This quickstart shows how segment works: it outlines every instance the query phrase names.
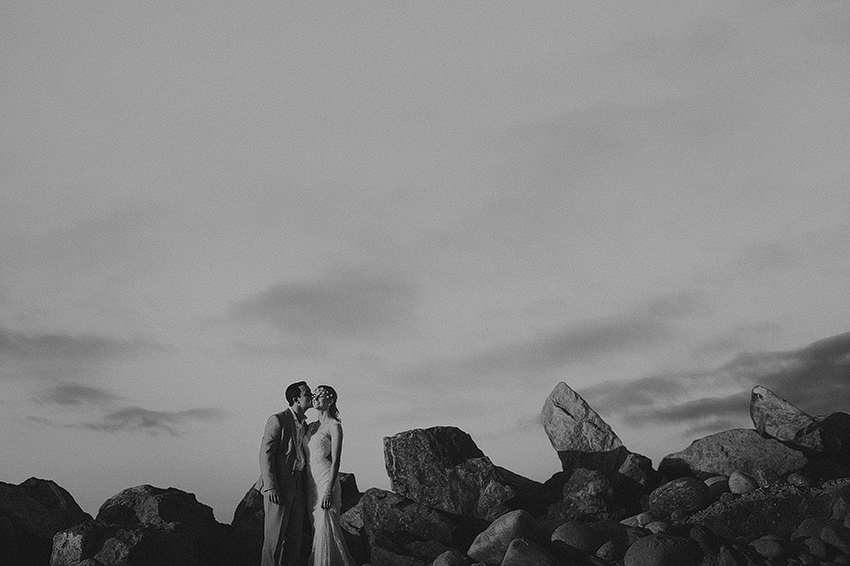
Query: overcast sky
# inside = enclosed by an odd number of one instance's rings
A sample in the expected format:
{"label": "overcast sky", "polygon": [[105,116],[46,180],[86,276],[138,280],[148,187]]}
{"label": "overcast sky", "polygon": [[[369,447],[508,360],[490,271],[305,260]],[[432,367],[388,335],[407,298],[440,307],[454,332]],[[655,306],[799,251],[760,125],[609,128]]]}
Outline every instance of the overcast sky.
{"label": "overcast sky", "polygon": [[850,196],[850,4],[844,1],[438,2],[57,2],[6,0],[0,10],[0,480],[16,484],[33,475],[57,481],[90,513],[123,488],[144,484],[190,490],[225,523],[258,475],[258,447],[266,418],[284,406],[284,387],[295,380],[336,386],[345,434],[342,470],[355,473],[360,488],[390,487],[383,466],[382,437],[417,427],[453,424],[469,433],[494,463],[541,482],[560,469],[537,417],[545,399],[560,380],[578,391],[632,449],[658,461],[702,435],[750,424],[747,406],[752,385],[764,385],[814,415],[850,409]]}

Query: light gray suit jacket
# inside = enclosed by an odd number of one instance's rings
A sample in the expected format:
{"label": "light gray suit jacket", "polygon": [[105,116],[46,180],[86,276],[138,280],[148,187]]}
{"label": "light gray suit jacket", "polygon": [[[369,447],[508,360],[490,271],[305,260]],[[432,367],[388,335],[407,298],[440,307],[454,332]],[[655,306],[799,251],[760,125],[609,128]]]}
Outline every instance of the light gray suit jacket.
{"label": "light gray suit jacket", "polygon": [[254,487],[260,491],[275,489],[283,497],[293,491],[295,484],[295,467],[297,459],[295,425],[295,414],[288,408],[283,411],[270,416],[266,424],[262,439],[259,458],[260,468],[260,476]]}

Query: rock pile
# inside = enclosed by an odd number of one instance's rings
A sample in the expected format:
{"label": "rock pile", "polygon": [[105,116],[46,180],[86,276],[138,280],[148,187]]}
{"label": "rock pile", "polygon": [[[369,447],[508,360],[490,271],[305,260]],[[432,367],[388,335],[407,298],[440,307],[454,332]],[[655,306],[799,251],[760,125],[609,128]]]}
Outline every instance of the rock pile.
{"label": "rock pile", "polygon": [[[342,526],[356,562],[376,566],[733,566],[850,565],[850,415],[843,413],[814,418],[762,386],[753,389],[749,406],[754,428],[728,430],[697,439],[688,448],[665,457],[656,471],[646,457],[628,450],[606,422],[572,389],[560,382],[546,400],[541,413],[544,429],[561,463],[561,470],[542,484],[494,465],[465,431],[449,426],[405,431],[384,439],[384,457],[392,491],[372,488],[361,494],[352,475],[344,473]],[[209,508],[184,491],[141,486],[126,490],[105,502],[94,520],[80,510],[69,494],[51,482],[31,479],[17,487],[0,483],[0,563],[15,566],[107,566],[131,564],[209,566],[259,564],[263,515],[261,494],[250,488],[237,508],[231,525],[217,524]]]}

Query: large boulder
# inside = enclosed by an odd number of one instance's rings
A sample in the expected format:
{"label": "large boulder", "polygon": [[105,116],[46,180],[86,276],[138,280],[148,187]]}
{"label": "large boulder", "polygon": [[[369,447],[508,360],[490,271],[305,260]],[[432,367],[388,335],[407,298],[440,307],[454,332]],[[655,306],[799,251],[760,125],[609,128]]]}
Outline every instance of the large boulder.
{"label": "large boulder", "polygon": [[469,435],[456,427],[434,427],[426,429],[414,429],[383,438],[385,464],[393,491],[418,503],[453,514],[492,520],[510,509],[523,508],[540,513],[538,498],[543,486],[539,483],[494,465],[477,446]]}
{"label": "large boulder", "polygon": [[469,547],[467,553],[474,561],[491,566],[496,566],[502,563],[511,542],[520,538],[540,544],[548,542],[546,533],[530,514],[523,510],[514,510],[499,517],[477,536]]}
{"label": "large boulder", "polygon": [[727,538],[746,537],[755,538],[770,534],[789,537],[808,519],[834,519],[840,521],[850,514],[850,480],[838,480],[822,486],[811,488],[801,488],[785,484],[775,484],[730,500],[722,499],[703,510],[689,517],[688,522],[704,526],[719,535]]}
{"label": "large boulder", "polygon": [[0,482],[0,563],[14,566],[43,565],[49,561],[53,538],[56,533],[82,522],[91,520],[91,516],[84,512],[67,491],[52,481],[34,478],[30,478],[17,485]]}
{"label": "large boulder", "polygon": [[50,566],[76,566],[81,562],[92,559],[106,566],[132,564],[207,566],[223,561],[223,546],[230,527],[216,522],[211,508],[197,501],[194,495],[175,488],[162,489],[147,485],[127,489],[109,499],[101,506],[96,520],[86,522],[60,532],[54,537]]}
{"label": "large boulder", "polygon": [[760,434],[774,438],[797,449],[823,452],[826,448],[824,432],[822,426],[812,417],[789,402],[761,385],[757,385],[751,390],[750,413],[755,428]]}
{"label": "large boulder", "polygon": [[689,538],[670,536],[663,534],[654,534],[639,539],[630,546],[624,556],[624,566],[695,566],[700,562],[701,554],[695,542]]}
{"label": "large boulder", "polygon": [[372,564],[406,562],[428,564],[451,548],[464,553],[476,535],[487,527],[486,521],[457,516],[419,504],[398,494],[372,487],[364,493],[357,504],[342,515],[341,524],[348,535],[365,540],[369,556],[359,558],[350,540],[348,546],[359,562],[369,558]]}
{"label": "large boulder", "polygon": [[728,476],[738,470],[752,476],[761,468],[769,468],[781,476],[803,469],[809,461],[804,454],[787,446],[778,440],[763,437],[757,431],[750,429],[732,429],[704,437],[695,441],[687,449],[666,456],[659,465],[659,472],[672,476],[693,475],[701,479],[717,475]]}

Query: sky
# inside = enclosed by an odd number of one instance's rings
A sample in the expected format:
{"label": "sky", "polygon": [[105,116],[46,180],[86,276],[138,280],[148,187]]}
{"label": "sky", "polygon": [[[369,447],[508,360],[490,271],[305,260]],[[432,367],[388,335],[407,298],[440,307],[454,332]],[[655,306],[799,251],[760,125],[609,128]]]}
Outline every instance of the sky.
{"label": "sky", "polygon": [[345,435],[341,470],[355,474],[359,488],[388,488],[381,439],[414,428],[453,425],[469,433],[493,463],[542,483],[561,467],[538,418],[547,395],[563,380],[587,400],[631,450],[659,461],[700,437],[734,427],[749,427],[749,390],[760,383],[814,416],[850,409],[850,195],[850,3],[839,1],[446,2],[167,2],[7,0],[0,7],[0,461],[0,481],[16,484],[32,476],[55,480],[90,514],[120,490],[143,484],[189,490],[225,523],[259,474],[259,444],[266,418],[285,406],[284,389],[295,380],[335,386]]}

